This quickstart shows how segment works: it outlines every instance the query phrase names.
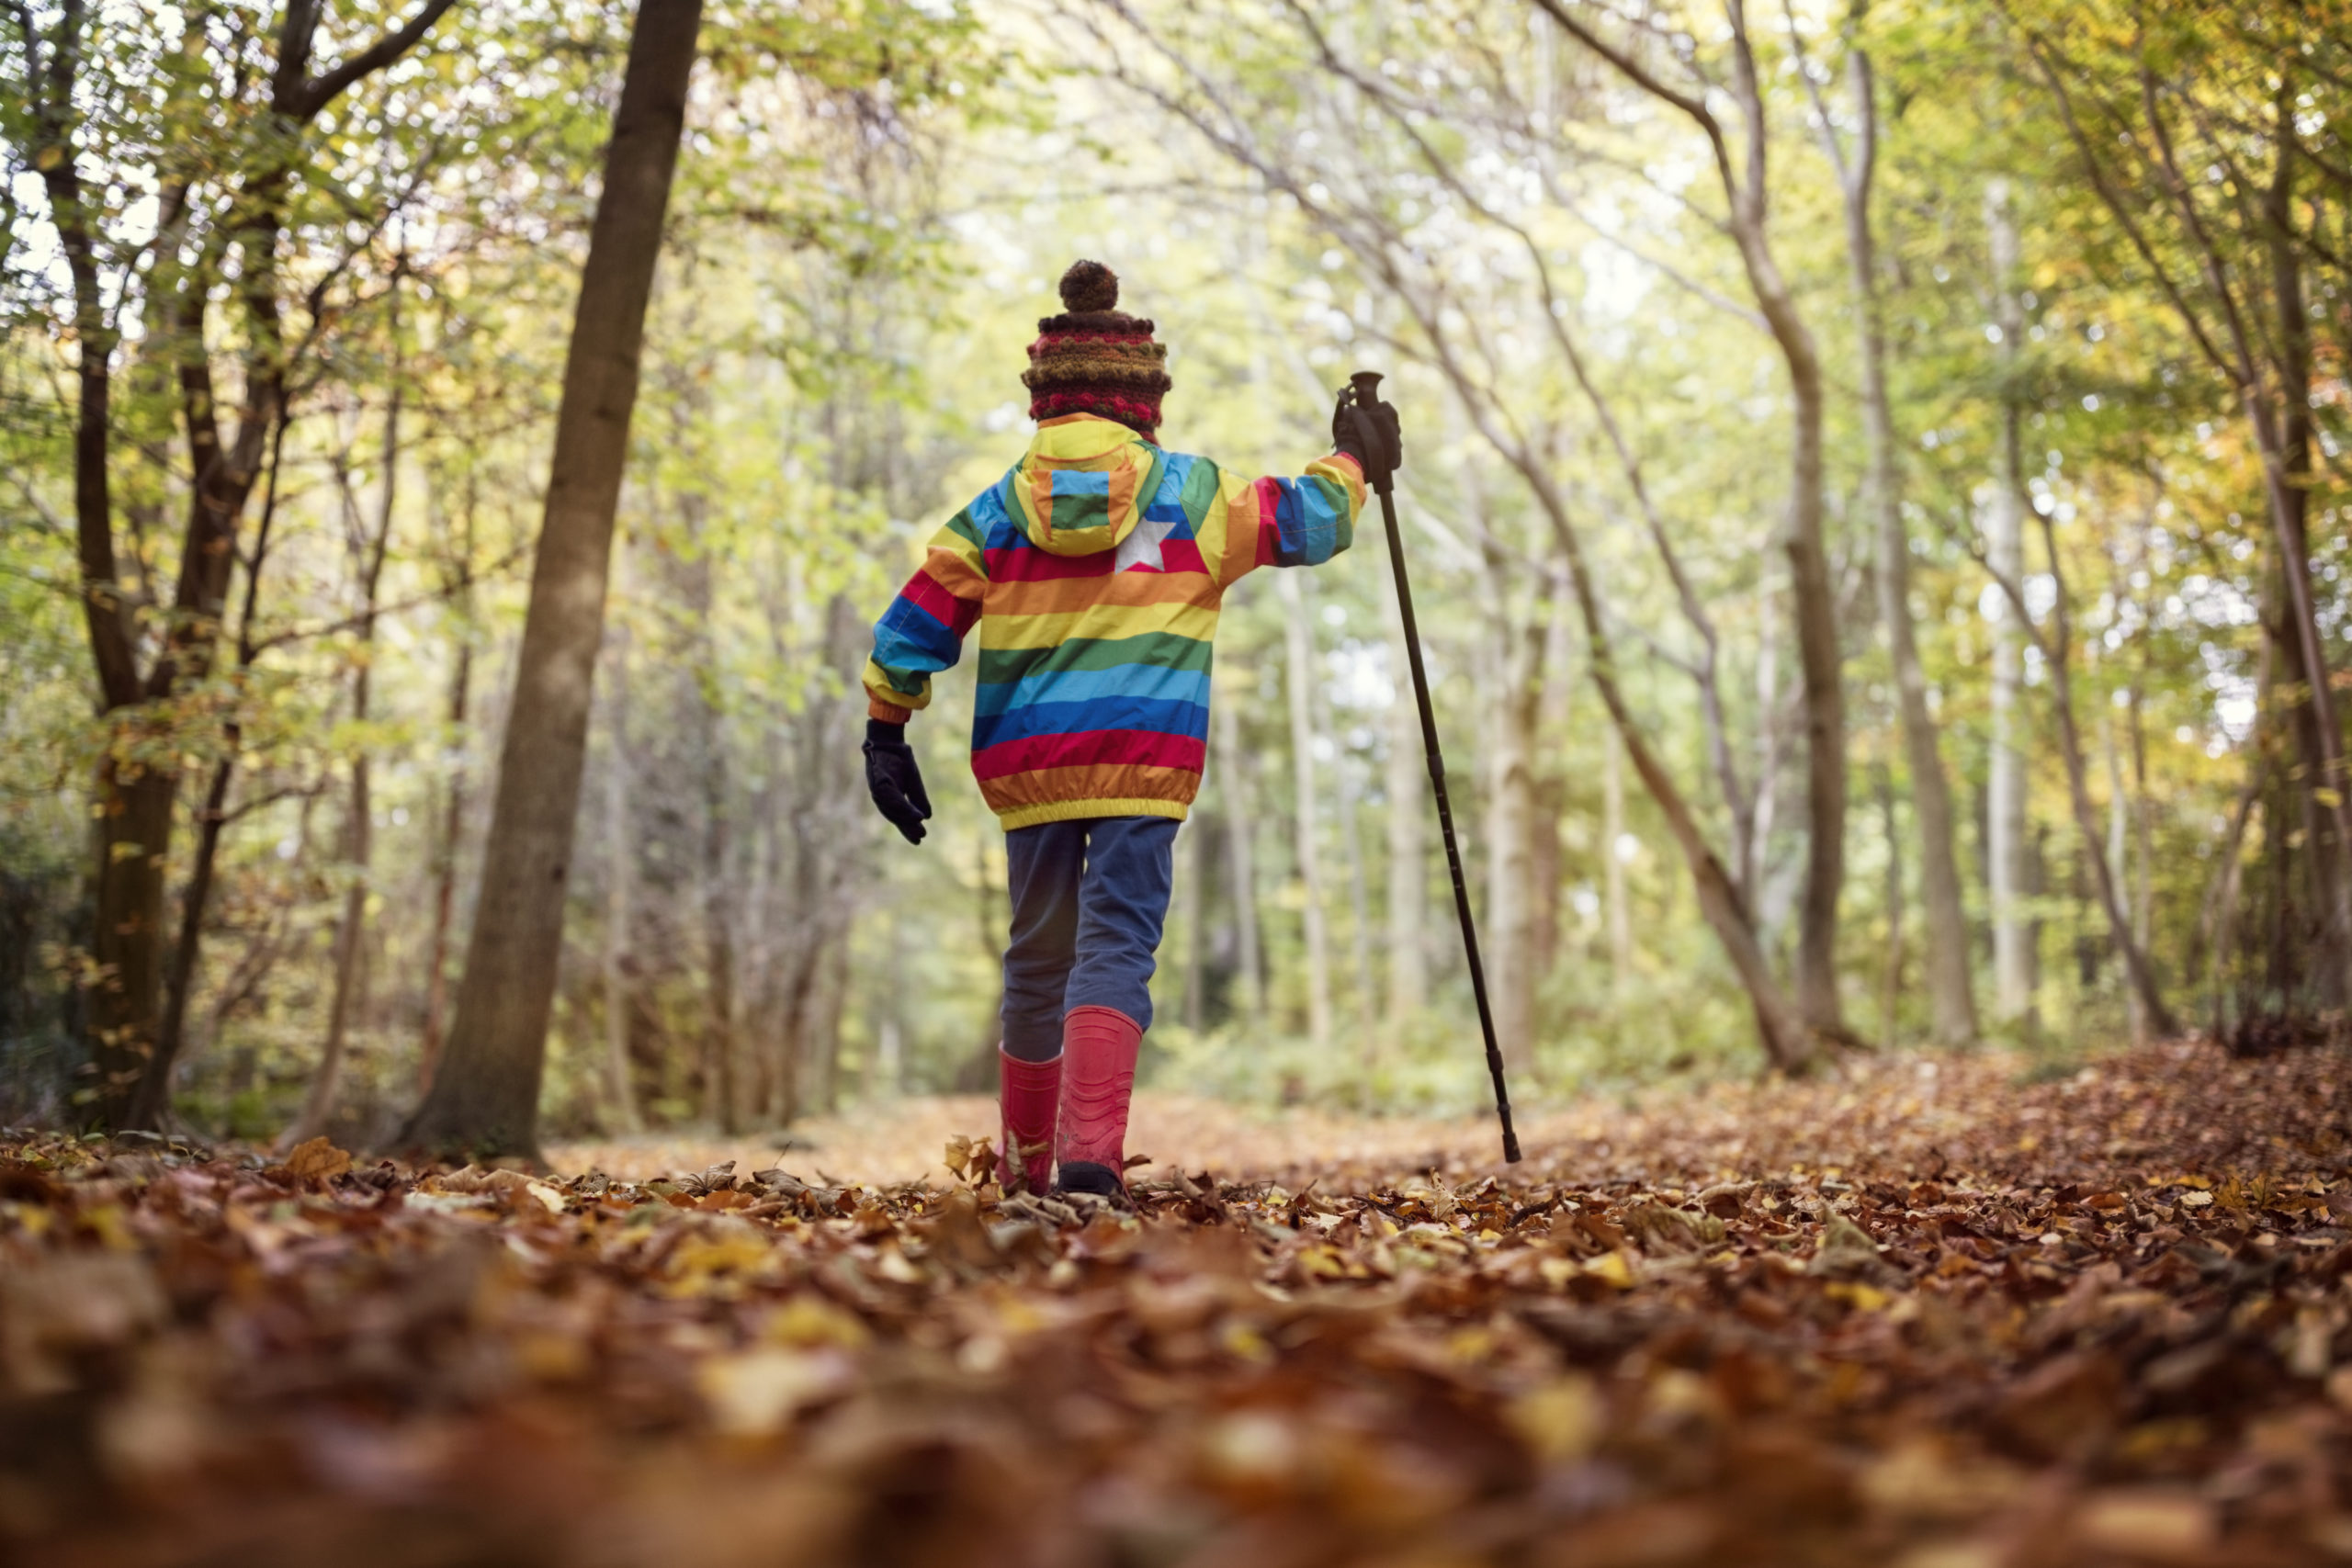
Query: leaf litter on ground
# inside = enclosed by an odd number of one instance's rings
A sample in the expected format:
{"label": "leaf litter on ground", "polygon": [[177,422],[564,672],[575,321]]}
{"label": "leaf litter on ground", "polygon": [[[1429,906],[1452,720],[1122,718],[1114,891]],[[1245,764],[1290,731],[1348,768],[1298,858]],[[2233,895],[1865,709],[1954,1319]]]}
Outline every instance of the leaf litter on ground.
{"label": "leaf litter on ground", "polygon": [[2352,1562],[2352,1145],[2343,1051],[2318,1047],[2248,1063],[2187,1043],[2119,1054],[2057,1082],[2020,1082],[2005,1056],[1886,1057],[1825,1082],[1719,1087],[1536,1118],[1525,1166],[1495,1169],[1468,1123],[1422,1150],[1323,1117],[1244,1168],[1177,1162],[1134,1172],[1135,1213],[998,1191],[978,1120],[934,1145],[935,1177],[885,1179],[815,1149],[756,1169],[739,1158],[651,1176],[404,1168],[310,1143],[281,1160],[159,1140],[0,1139],[0,1555],[51,1564],[614,1564],[1453,1565],[1889,1564],[1922,1568]]}

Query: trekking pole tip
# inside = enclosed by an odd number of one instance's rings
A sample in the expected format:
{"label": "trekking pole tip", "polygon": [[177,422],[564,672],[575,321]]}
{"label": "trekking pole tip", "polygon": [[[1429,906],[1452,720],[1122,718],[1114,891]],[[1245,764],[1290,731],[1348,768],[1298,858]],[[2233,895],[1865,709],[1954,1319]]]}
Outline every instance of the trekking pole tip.
{"label": "trekking pole tip", "polygon": [[1504,1151],[1506,1162],[1511,1164],[1521,1163],[1522,1154],[1515,1131],[1506,1131],[1504,1134]]}

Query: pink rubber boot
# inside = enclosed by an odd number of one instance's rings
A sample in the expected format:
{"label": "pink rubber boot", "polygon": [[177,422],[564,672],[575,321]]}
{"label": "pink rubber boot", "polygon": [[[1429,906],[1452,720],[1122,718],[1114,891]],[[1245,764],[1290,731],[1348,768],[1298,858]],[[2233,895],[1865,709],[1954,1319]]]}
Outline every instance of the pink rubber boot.
{"label": "pink rubber boot", "polygon": [[1048,1190],[1053,1165],[1055,1136],[1064,1055],[1038,1063],[1023,1060],[1007,1054],[1000,1045],[1001,1134],[998,1172],[999,1184],[1007,1194],[1015,1190],[1016,1170],[1027,1191],[1042,1194]]}
{"label": "pink rubber boot", "polygon": [[1139,1022],[1113,1009],[1092,1005],[1075,1008],[1066,1015],[1063,1055],[1067,1082],[1061,1108],[1058,1144],[1060,1190],[1123,1199],[1124,1141],[1142,1030]]}

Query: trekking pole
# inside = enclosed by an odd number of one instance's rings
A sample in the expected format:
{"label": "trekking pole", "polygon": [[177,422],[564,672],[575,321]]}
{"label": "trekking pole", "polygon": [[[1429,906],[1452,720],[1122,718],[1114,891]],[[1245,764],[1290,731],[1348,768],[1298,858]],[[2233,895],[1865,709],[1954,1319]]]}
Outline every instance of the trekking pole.
{"label": "trekking pole", "polygon": [[1522,1156],[1513,1125],[1502,1056],[1498,1043],[1473,915],[1450,805],[1442,750],[1430,697],[1393,496],[1393,458],[1388,457],[1385,435],[1370,411],[1379,407],[1380,372],[1357,372],[1351,377],[1351,413],[1364,452],[1384,456],[1367,463],[1367,479],[1380,501],[1427,759],[1493,1087],[1506,1161],[1518,1164]]}

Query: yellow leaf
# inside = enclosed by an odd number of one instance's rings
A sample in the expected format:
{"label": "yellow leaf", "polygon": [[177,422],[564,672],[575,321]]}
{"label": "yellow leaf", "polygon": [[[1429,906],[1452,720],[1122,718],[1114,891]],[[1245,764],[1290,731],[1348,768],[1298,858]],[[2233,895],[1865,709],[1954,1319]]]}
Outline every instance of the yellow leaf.
{"label": "yellow leaf", "polygon": [[1492,1331],[1484,1327],[1472,1326],[1457,1330],[1447,1338],[1444,1348],[1457,1360],[1474,1363],[1482,1362],[1490,1359],[1496,1349],[1496,1339]]}
{"label": "yellow leaf", "polygon": [[1326,1246],[1318,1246],[1305,1249],[1298,1255],[1297,1263],[1300,1271],[1313,1278],[1327,1279],[1342,1279],[1346,1272],[1344,1261],[1335,1248]]}
{"label": "yellow leaf", "polygon": [[1583,1271],[1622,1290],[1632,1288],[1635,1282],[1631,1263],[1622,1251],[1611,1251],[1585,1264]]}
{"label": "yellow leaf", "polygon": [[1521,1440],[1542,1460],[1552,1462],[1571,1461],[1587,1456],[1601,1434],[1605,1414],[1591,1380],[1581,1373],[1574,1373],[1516,1397],[1505,1409],[1506,1417]]}
{"label": "yellow leaf", "polygon": [[136,1250],[138,1243],[130,1227],[127,1216],[121,1205],[107,1203],[85,1212],[80,1217],[80,1223],[96,1235],[106,1247],[117,1253]]}
{"label": "yellow leaf", "polygon": [[774,1263],[776,1257],[768,1239],[746,1222],[730,1219],[723,1223],[729,1227],[709,1235],[690,1236],[672,1253],[665,1269],[669,1277],[668,1294],[684,1297],[707,1293],[723,1285],[730,1294],[739,1290],[741,1278],[759,1273]]}
{"label": "yellow leaf", "polygon": [[829,1345],[854,1350],[867,1343],[871,1336],[861,1319],[820,1298],[803,1295],[789,1301],[765,1323],[764,1337],[780,1344],[807,1347]]}
{"label": "yellow leaf", "polygon": [[1272,1361],[1274,1354],[1273,1348],[1258,1328],[1249,1323],[1237,1320],[1227,1324],[1218,1337],[1221,1347],[1228,1354],[1241,1360],[1263,1363]]}
{"label": "yellow leaf", "polygon": [[1825,1288],[1825,1293],[1832,1299],[1845,1302],[1863,1311],[1873,1312],[1883,1311],[1894,1299],[1890,1293],[1867,1283],[1840,1281],[1831,1283]]}

